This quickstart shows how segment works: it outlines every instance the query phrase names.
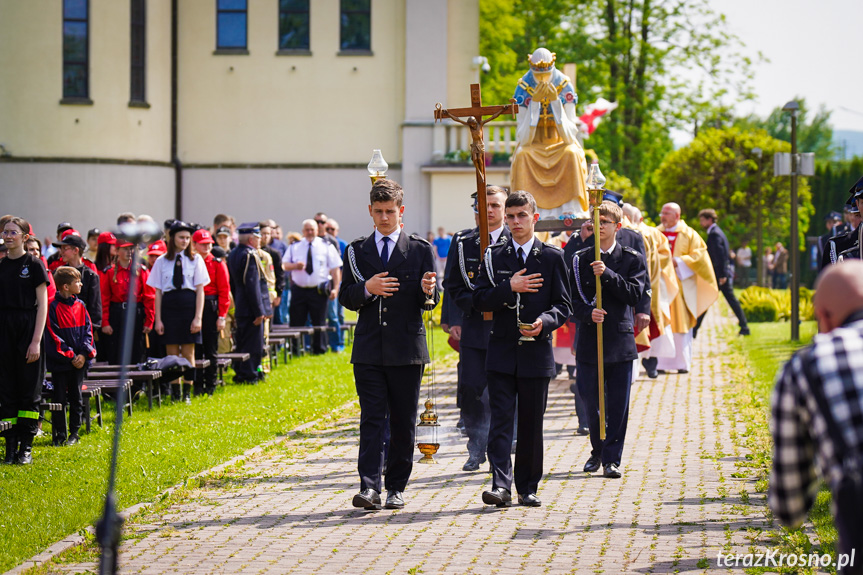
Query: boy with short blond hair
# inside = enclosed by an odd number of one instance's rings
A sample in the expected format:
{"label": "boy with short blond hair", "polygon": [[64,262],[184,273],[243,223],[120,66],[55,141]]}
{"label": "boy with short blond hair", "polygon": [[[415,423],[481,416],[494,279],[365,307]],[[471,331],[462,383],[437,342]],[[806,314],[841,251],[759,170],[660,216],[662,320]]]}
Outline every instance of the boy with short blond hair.
{"label": "boy with short blond hair", "polygon": [[83,302],[75,296],[81,293],[82,286],[81,273],[71,266],[62,266],[55,271],[54,276],[57,292],[54,299],[49,306],[48,317],[47,366],[53,377],[53,398],[55,402],[69,406],[69,432],[68,440],[65,417],[52,417],[52,432],[54,446],[73,445],[79,442],[78,432],[80,428],[83,411],[81,388],[90,360],[96,356],[91,319]]}

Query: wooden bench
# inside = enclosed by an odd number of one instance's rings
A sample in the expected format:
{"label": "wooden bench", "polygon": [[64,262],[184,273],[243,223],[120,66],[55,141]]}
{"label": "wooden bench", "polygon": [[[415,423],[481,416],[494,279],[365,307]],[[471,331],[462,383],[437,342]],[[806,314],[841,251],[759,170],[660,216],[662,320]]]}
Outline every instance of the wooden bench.
{"label": "wooden bench", "polygon": [[288,355],[286,350],[289,346],[285,344],[289,336],[284,336],[271,333],[269,336],[268,347],[267,351],[271,359],[272,367],[277,367],[278,363],[278,351],[281,349],[284,353],[284,362],[287,363],[288,359]]}
{"label": "wooden bench", "polygon": [[121,381],[117,379],[85,379],[84,384],[88,386],[88,389],[92,389],[99,388],[99,393],[102,394],[107,391],[119,394],[121,386],[125,393],[125,401],[123,406],[131,418],[133,409],[131,394],[132,380],[128,379]]}
{"label": "wooden bench", "polygon": [[218,376],[224,386],[224,372],[227,367],[232,365],[233,361],[237,361],[241,362],[250,360],[250,354],[247,352],[230,352],[232,353],[217,354],[217,364]]}
{"label": "wooden bench", "polygon": [[354,337],[354,332],[357,322],[356,320],[346,320],[342,325],[343,328],[347,327],[349,331],[348,335],[349,339],[348,342],[352,345]]}
{"label": "wooden bench", "polygon": [[7,421],[0,421],[0,432],[8,431],[8,430],[12,429],[13,426],[11,422]]}
{"label": "wooden bench", "polygon": [[[145,370],[139,371],[130,369],[134,366],[129,366],[125,376],[132,380],[143,384],[148,398],[148,409],[152,411],[154,397],[156,400],[157,406],[161,406],[162,399],[160,386],[156,382],[162,375],[161,370]],[[91,368],[85,380],[85,382],[91,379],[106,380],[117,380],[120,376],[120,372],[121,366],[113,365],[100,365]]]}
{"label": "wooden bench", "polygon": [[[305,355],[304,336],[308,335],[310,336],[314,334],[318,331],[330,329],[326,326],[293,327],[281,326],[273,326],[279,328],[271,330],[270,336],[280,336],[292,339],[292,345],[296,345],[299,355]],[[293,350],[291,355],[294,355]]]}
{"label": "wooden bench", "polygon": [[84,416],[86,427],[88,434],[91,430],[91,418],[90,399],[96,399],[97,422],[100,427],[103,427],[103,420],[101,395],[101,388],[97,387],[88,387],[86,380],[82,387],[82,396],[85,401]]}
{"label": "wooden bench", "polygon": [[44,420],[44,415],[46,411],[50,411],[52,414],[52,428],[54,417],[63,417],[65,422],[67,411],[65,404],[48,402],[43,399],[39,405],[39,409],[40,419]]}

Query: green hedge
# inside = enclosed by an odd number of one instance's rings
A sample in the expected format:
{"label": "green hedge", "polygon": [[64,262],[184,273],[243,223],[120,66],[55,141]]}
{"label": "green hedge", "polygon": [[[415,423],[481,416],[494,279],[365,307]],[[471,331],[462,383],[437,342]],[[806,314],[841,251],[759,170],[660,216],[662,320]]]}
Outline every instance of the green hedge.
{"label": "green hedge", "polygon": [[[771,322],[780,320],[785,321],[790,320],[791,312],[791,290],[778,290],[754,286],[750,286],[742,291],[739,300],[749,322]],[[799,311],[801,321],[814,320],[814,310],[812,302],[814,291],[802,286],[799,290]]]}

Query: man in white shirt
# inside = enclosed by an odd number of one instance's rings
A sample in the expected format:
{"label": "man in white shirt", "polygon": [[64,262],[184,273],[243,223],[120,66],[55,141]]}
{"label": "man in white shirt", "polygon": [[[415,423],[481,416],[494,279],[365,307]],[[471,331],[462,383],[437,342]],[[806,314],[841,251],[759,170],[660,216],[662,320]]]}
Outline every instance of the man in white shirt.
{"label": "man in white shirt", "polygon": [[[304,327],[309,319],[312,326],[326,326],[327,301],[337,297],[341,276],[342,259],[335,248],[317,235],[318,229],[315,220],[309,219],[304,221],[302,229],[303,239],[288,246],[283,267],[287,271],[291,271],[290,327]],[[327,348],[327,333],[320,329],[312,339],[312,353],[323,354]]]}

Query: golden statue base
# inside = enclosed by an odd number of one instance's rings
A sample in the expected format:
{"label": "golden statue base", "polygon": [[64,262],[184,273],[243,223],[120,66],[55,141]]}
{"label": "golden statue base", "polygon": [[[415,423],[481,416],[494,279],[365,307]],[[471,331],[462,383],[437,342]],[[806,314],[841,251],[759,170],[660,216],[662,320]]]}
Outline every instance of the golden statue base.
{"label": "golden statue base", "polygon": [[418,443],[417,446],[419,450],[424,456],[417,462],[423,464],[435,464],[438,462],[432,457],[438,451],[439,447],[439,443]]}

